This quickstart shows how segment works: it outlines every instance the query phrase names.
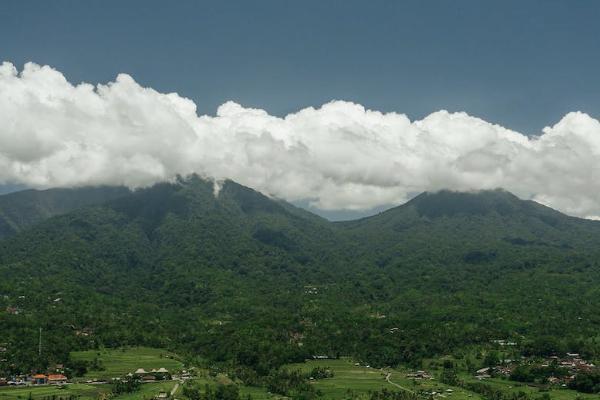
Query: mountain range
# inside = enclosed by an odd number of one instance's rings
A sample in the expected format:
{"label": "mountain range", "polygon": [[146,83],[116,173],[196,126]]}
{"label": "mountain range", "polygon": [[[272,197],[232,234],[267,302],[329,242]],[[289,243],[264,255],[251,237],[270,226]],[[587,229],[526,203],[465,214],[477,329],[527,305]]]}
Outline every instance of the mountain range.
{"label": "mountain range", "polygon": [[[375,365],[392,365],[402,362],[417,363],[426,356],[462,353],[496,339],[513,339],[524,352],[544,354],[566,349],[596,356],[600,354],[599,316],[600,296],[600,223],[571,217],[532,201],[524,201],[503,190],[466,193],[447,191],[421,194],[405,204],[364,219],[335,223],[231,181],[224,182],[216,194],[213,182],[192,176],[138,190],[116,187],[32,190],[0,196],[0,329],[9,354],[0,370],[24,369],[67,359],[70,350],[100,346],[145,345],[170,348],[211,363],[229,363],[263,373],[274,367],[317,354],[350,355]],[[39,327],[43,327],[48,350],[38,357],[35,345]]]}

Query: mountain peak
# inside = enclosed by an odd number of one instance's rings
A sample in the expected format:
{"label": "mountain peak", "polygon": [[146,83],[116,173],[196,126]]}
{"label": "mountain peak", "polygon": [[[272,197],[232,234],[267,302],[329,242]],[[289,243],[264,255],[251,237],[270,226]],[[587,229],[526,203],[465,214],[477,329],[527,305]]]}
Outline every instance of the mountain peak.
{"label": "mountain peak", "polygon": [[459,214],[476,215],[483,215],[495,212],[502,215],[507,215],[512,214],[530,209],[534,203],[522,200],[513,194],[503,189],[496,189],[492,190],[487,190],[468,192],[463,192],[444,190],[433,192],[425,192],[412,199],[407,204],[416,208],[417,212],[421,215],[429,217],[451,216]]}

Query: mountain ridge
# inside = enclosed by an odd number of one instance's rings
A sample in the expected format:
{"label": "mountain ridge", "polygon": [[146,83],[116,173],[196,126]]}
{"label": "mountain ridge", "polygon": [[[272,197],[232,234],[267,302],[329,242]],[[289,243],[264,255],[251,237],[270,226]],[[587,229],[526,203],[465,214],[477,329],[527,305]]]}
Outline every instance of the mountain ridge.
{"label": "mountain ridge", "polygon": [[130,193],[128,188],[116,186],[92,186],[79,188],[58,188],[42,190],[29,189],[5,194],[0,196],[0,238],[14,234],[27,227],[56,215],[60,215],[84,206],[98,204]]}
{"label": "mountain ridge", "polygon": [[[238,185],[277,202],[283,207],[296,214],[302,214],[308,217],[340,225],[357,223],[381,216],[387,216],[403,208],[415,207],[422,216],[437,217],[461,213],[480,214],[494,210],[502,214],[512,211],[536,210],[541,213],[545,209],[548,215],[554,214],[582,221],[598,222],[582,218],[568,215],[532,200],[524,200],[502,188],[472,191],[457,191],[445,189],[432,192],[423,192],[402,204],[391,207],[374,215],[349,220],[331,221],[301,207],[296,206],[282,199],[269,197],[257,191],[230,180],[224,180],[223,185]],[[101,204],[110,200],[129,195],[145,188],[133,190],[117,186],[91,186],[79,188],[57,188],[41,190],[28,189],[0,195],[0,239],[5,236],[16,233],[20,230],[52,216],[59,215],[84,206]],[[177,184],[186,184],[184,178]],[[155,185],[167,184],[163,182]]]}

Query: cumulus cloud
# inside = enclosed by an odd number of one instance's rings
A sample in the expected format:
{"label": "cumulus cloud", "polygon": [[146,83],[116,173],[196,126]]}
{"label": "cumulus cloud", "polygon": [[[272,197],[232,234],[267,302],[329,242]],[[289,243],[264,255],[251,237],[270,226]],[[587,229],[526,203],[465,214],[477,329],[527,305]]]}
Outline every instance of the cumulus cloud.
{"label": "cumulus cloud", "polygon": [[6,61],[0,67],[0,183],[21,184],[37,188],[108,184],[120,184],[139,187],[193,172],[219,179],[229,178],[262,191],[292,201],[307,200],[320,209],[366,209],[381,205],[402,203],[417,192],[442,189],[472,190],[502,187],[524,198],[530,198],[573,215],[600,216],[600,121],[580,112],[570,113],[536,137],[530,137],[463,113],[435,112],[420,121],[411,121],[405,114],[377,112],[349,102],[333,101],[316,109],[310,107],[280,118],[259,109],[247,108],[233,102],[222,104],[214,116],[198,114],[195,103],[174,93],[165,94],[140,86],[130,75],[122,74],[109,84],[71,84],[60,72],[50,67],[27,63],[21,72]]}

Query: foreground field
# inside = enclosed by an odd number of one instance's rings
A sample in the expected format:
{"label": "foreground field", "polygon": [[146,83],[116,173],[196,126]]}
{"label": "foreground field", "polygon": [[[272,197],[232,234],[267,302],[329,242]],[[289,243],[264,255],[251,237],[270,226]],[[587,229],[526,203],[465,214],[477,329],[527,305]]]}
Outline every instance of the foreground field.
{"label": "foreground field", "polygon": [[[312,385],[321,392],[323,400],[339,400],[353,398],[367,398],[370,392],[378,391],[383,389],[421,393],[435,393],[432,398],[452,400],[486,400],[484,396],[460,387],[442,384],[436,379],[415,380],[407,377],[408,369],[378,369],[357,365],[351,359],[344,358],[335,360],[310,360],[303,363],[286,365],[288,369],[297,369],[307,372],[317,367],[322,367],[333,371],[334,377],[311,381]],[[175,355],[159,349],[142,348],[77,352],[72,354],[74,359],[92,361],[96,358],[105,369],[101,371],[91,371],[82,379],[121,377],[138,368],[150,369],[164,367],[172,371],[182,369],[183,365]],[[111,384],[94,384],[74,383],[61,387],[53,386],[31,387],[0,387],[0,400],[13,400],[26,399],[41,400],[51,398],[56,400],[67,399],[72,395],[81,400],[96,400],[111,391]],[[598,400],[599,396],[582,394],[571,390],[556,388],[546,390],[502,379],[486,379],[484,383],[498,389],[506,396],[516,395],[522,391],[536,399],[564,400]],[[182,395],[182,387],[174,381],[159,382],[143,384],[138,392],[110,398],[114,400],[150,400],[160,392],[170,392],[178,385],[175,398],[186,399]],[[277,400],[283,397],[268,392],[266,388],[245,386],[237,382],[241,398],[251,396],[253,400]],[[214,387],[220,384],[236,384],[224,374],[210,377],[207,370],[197,369],[198,375],[193,382],[202,387],[206,384]],[[458,378],[467,383],[478,382],[474,377],[464,374]],[[439,370],[432,369],[434,376],[438,376]]]}
{"label": "foreground field", "polygon": [[[542,391],[538,388],[534,386],[530,386],[522,383],[501,379],[488,379],[484,382],[505,393],[518,394],[516,393],[523,392],[532,395],[542,396],[546,392],[552,400],[599,400],[600,396],[596,394],[586,394],[564,388],[554,387],[547,391]],[[462,379],[467,382],[476,382],[475,378],[468,376],[461,376]]]}
{"label": "foreground field", "polygon": [[[422,390],[439,393],[457,400],[478,400],[482,398],[478,395],[461,389],[442,384],[436,381],[423,380],[416,387],[412,380],[406,379],[404,372],[391,369],[376,369],[356,365],[349,359],[341,359],[337,360],[313,360],[300,364],[293,364],[288,367],[308,371],[316,367],[323,367],[333,370],[335,377],[319,380],[314,382],[315,387],[321,391],[325,399],[341,399],[348,398],[349,392],[356,394],[367,394],[371,391],[377,391],[383,389],[414,392]],[[446,392],[449,388],[452,392]]]}
{"label": "foreground field", "polygon": [[[71,396],[76,396],[78,400],[96,400],[104,393],[110,392],[110,385],[69,384],[62,388],[55,386],[27,387],[18,387],[20,388],[6,387],[0,388],[0,400],[12,400],[27,399],[40,400],[46,398],[53,398],[56,400],[67,399]],[[116,397],[110,398],[113,400],[143,400],[150,399],[162,391],[170,392],[175,384],[174,382],[144,383],[139,391],[131,394],[126,394]]]}
{"label": "foreground field", "polygon": [[148,348],[144,347],[137,347],[133,348],[93,350],[76,352],[71,353],[72,360],[82,360],[92,362],[96,358],[103,368],[102,370],[90,370],[84,377],[84,379],[107,379],[124,376],[128,373],[133,372],[139,368],[143,368],[147,370],[156,369],[163,367],[172,372],[182,369],[183,365],[178,359],[176,355],[161,349]]}
{"label": "foreground field", "polygon": [[[298,364],[290,364],[289,368],[309,371],[316,367],[324,367],[333,370],[335,377],[314,381],[315,387],[321,391],[324,399],[341,399],[348,398],[349,392],[356,394],[366,394],[370,391],[377,391],[385,388],[389,390],[419,392],[419,391],[436,392],[435,398],[459,400],[486,400],[481,395],[457,386],[444,385],[437,380],[415,380],[405,377],[409,370],[399,369],[375,369],[355,365],[350,359],[341,359],[337,360],[313,360]],[[504,395],[517,394],[522,391],[536,398],[547,394],[551,400],[598,400],[600,396],[584,394],[571,390],[559,388],[553,388],[547,391],[515,382],[499,379],[490,379],[483,382],[502,391]],[[466,375],[459,377],[467,382],[478,382],[474,377]]]}
{"label": "foreground field", "polygon": [[19,388],[6,387],[0,388],[0,400],[17,399],[28,399],[30,395],[34,399],[40,399],[52,396],[67,398],[70,396],[79,396],[80,400],[96,399],[100,394],[109,390],[109,388],[98,385],[75,384],[71,384],[61,388],[54,386],[30,387],[17,387]]}

